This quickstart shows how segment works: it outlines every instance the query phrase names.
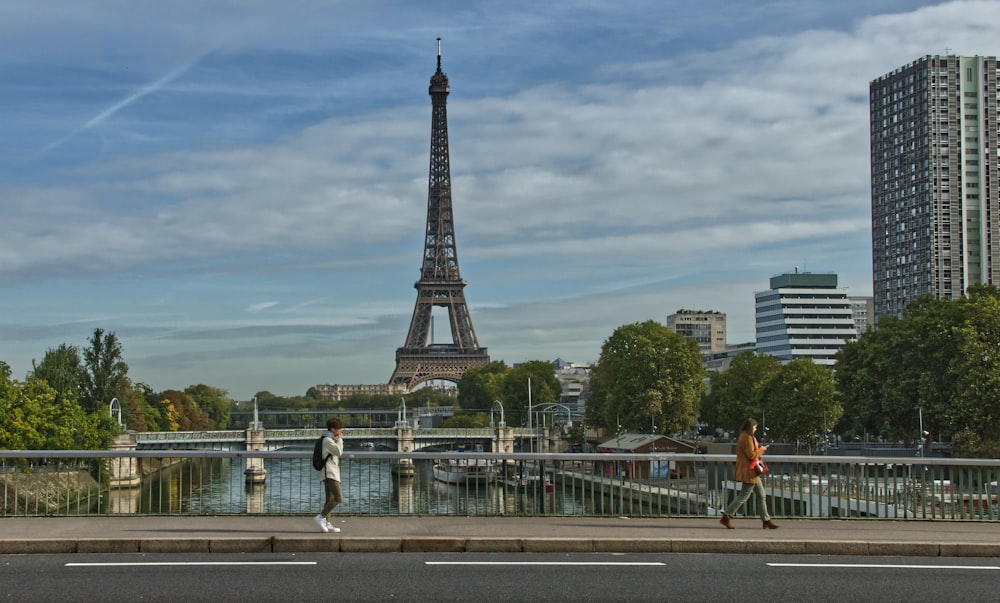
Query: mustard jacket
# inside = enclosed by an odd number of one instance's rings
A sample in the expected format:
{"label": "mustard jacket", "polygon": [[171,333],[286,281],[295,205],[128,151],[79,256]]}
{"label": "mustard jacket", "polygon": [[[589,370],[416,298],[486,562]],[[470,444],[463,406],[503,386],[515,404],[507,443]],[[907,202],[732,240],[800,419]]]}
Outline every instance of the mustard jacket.
{"label": "mustard jacket", "polygon": [[757,483],[759,479],[750,468],[750,463],[756,458],[763,456],[765,450],[758,446],[756,438],[752,435],[742,431],[737,441],[736,452],[736,464],[734,476],[735,481],[743,483]]}

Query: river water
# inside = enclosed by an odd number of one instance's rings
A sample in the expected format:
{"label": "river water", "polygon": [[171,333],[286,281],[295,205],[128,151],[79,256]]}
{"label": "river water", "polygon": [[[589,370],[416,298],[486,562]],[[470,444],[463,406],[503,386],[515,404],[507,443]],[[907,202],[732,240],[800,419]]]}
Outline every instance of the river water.
{"label": "river water", "polygon": [[[256,513],[274,515],[316,514],[322,506],[324,495],[322,483],[308,458],[265,458],[266,478],[264,485],[245,484],[244,466],[242,459],[216,458],[185,461],[146,476],[138,488],[109,491],[101,512],[113,514],[192,514],[215,515]],[[394,475],[387,459],[344,458],[341,462],[343,501],[334,514],[365,515],[530,515],[538,514],[583,515],[593,514],[591,504],[579,493],[573,494],[556,487],[550,492],[512,488],[501,483],[450,485],[435,481],[430,460],[415,461],[415,476],[406,478]]]}

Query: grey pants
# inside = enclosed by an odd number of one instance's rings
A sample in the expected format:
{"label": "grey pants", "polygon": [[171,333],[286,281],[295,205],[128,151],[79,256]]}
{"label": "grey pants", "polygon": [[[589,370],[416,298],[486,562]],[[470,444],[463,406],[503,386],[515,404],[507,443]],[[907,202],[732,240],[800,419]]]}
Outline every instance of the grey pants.
{"label": "grey pants", "polygon": [[740,491],[736,498],[726,507],[725,513],[732,517],[743,505],[750,498],[751,494],[755,494],[757,506],[760,518],[764,522],[769,521],[770,517],[767,509],[765,491],[762,483],[759,479],[757,482],[744,482]]}
{"label": "grey pants", "polygon": [[338,504],[342,502],[343,498],[341,484],[339,481],[332,479],[324,479],[323,482],[325,487],[326,499],[321,514],[325,519],[329,515]]}

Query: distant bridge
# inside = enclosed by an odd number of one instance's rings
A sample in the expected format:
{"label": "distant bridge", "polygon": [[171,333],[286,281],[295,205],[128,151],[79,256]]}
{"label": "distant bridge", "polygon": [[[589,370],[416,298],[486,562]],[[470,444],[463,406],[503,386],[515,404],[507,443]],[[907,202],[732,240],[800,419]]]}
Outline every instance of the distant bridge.
{"label": "distant bridge", "polygon": [[[327,409],[323,410],[260,410],[256,412],[257,419],[265,429],[303,429],[324,427],[328,418],[334,416],[342,419],[346,427],[392,428],[400,418],[398,409]],[[454,415],[457,408],[453,406],[411,408],[406,419],[419,421],[428,417],[449,417]],[[228,428],[233,429],[248,429],[255,418],[254,410],[231,411]]]}
{"label": "distant bridge", "polygon": [[[396,451],[401,431],[405,432],[407,442],[412,440],[412,450],[451,450],[463,444],[474,450],[479,445],[483,451],[493,451],[493,444],[498,435],[497,430],[489,428],[469,429],[410,429],[382,428],[344,428],[345,448],[361,449],[363,444],[371,444],[370,449]],[[135,434],[136,450],[185,450],[196,449],[219,450],[247,450],[247,430],[224,430],[217,431],[159,432],[140,432]],[[263,450],[297,449],[308,448],[326,429],[311,428],[307,429],[263,429]],[[545,437],[537,430],[529,430],[525,428],[513,428],[514,440],[527,440]]]}

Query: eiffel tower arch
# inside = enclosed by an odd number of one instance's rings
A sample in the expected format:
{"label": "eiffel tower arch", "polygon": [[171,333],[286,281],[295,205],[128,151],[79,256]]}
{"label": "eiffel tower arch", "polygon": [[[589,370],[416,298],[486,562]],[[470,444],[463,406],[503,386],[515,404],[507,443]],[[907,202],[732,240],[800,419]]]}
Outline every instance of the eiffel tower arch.
{"label": "eiffel tower arch", "polygon": [[[490,360],[486,348],[479,347],[464,293],[466,282],[461,279],[455,238],[452,203],[446,103],[450,89],[447,76],[442,72],[440,42],[438,37],[437,70],[430,79],[429,94],[432,100],[432,123],[426,231],[420,278],[415,284],[417,298],[405,344],[396,350],[396,367],[388,384],[410,391],[420,383],[437,379],[458,382],[467,369],[488,364]],[[452,341],[442,344],[432,342],[432,312],[435,307],[446,308]]]}

